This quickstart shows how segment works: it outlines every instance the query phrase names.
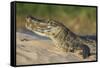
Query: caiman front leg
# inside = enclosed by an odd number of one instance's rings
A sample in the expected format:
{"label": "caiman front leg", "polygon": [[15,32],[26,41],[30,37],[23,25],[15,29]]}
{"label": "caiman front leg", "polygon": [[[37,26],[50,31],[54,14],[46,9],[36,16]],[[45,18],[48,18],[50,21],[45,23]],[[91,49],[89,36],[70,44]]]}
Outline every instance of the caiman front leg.
{"label": "caiman front leg", "polygon": [[82,55],[82,58],[85,59],[89,57],[90,55],[90,49],[87,45],[83,44],[82,43],[79,47],[80,51],[81,50],[79,54]]}
{"label": "caiman front leg", "polygon": [[82,55],[83,60],[84,59],[89,57],[90,55],[90,49],[87,45],[83,44],[79,44],[75,45],[70,46],[72,45],[70,45],[67,50],[69,50],[67,52],[77,53],[75,52],[79,51],[79,53],[77,54]]}

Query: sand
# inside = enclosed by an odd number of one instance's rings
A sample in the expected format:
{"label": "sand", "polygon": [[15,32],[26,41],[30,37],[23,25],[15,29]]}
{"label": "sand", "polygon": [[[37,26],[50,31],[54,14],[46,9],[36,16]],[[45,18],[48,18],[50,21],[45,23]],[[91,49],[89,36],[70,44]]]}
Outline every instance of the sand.
{"label": "sand", "polygon": [[56,48],[55,46],[50,39],[40,39],[33,35],[33,36],[28,34],[17,32],[16,35],[17,35],[16,38],[17,39],[16,43],[17,41],[16,45],[17,43],[16,48],[16,61],[17,65],[24,65],[37,64],[41,64],[56,63],[70,62],[74,62],[87,61],[95,61],[96,59],[96,50],[97,49],[93,48],[94,50],[91,52],[95,53],[88,58],[84,59],[79,55],[75,53],[68,52],[68,53],[65,52],[60,49]]}

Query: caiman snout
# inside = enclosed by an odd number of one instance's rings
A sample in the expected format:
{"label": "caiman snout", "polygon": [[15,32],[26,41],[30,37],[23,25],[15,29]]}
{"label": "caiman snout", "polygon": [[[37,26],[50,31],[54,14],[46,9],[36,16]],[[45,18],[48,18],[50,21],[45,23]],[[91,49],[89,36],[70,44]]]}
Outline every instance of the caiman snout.
{"label": "caiman snout", "polygon": [[42,20],[36,18],[31,16],[27,16],[26,18],[26,22],[25,27],[31,30],[38,29],[47,29],[48,27],[48,23],[46,21]]}

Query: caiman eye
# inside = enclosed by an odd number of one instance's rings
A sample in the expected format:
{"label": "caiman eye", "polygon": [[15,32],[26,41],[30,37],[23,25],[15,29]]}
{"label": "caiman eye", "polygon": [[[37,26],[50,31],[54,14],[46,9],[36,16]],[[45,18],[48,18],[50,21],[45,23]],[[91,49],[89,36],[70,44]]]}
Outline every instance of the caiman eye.
{"label": "caiman eye", "polygon": [[51,21],[51,25],[55,27],[57,26],[55,22],[53,21]]}
{"label": "caiman eye", "polygon": [[54,25],[54,22],[53,21],[49,21],[50,26],[51,25]]}
{"label": "caiman eye", "polygon": [[53,19],[48,19],[48,25],[51,26],[56,27],[56,25],[55,21],[51,20]]}

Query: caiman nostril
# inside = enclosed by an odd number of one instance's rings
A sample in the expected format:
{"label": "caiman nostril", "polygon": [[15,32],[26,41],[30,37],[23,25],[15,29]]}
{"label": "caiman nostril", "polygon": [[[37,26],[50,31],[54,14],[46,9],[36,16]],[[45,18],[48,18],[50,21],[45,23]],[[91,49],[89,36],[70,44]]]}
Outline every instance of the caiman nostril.
{"label": "caiman nostril", "polygon": [[28,18],[26,18],[26,22],[30,22],[30,19]]}

